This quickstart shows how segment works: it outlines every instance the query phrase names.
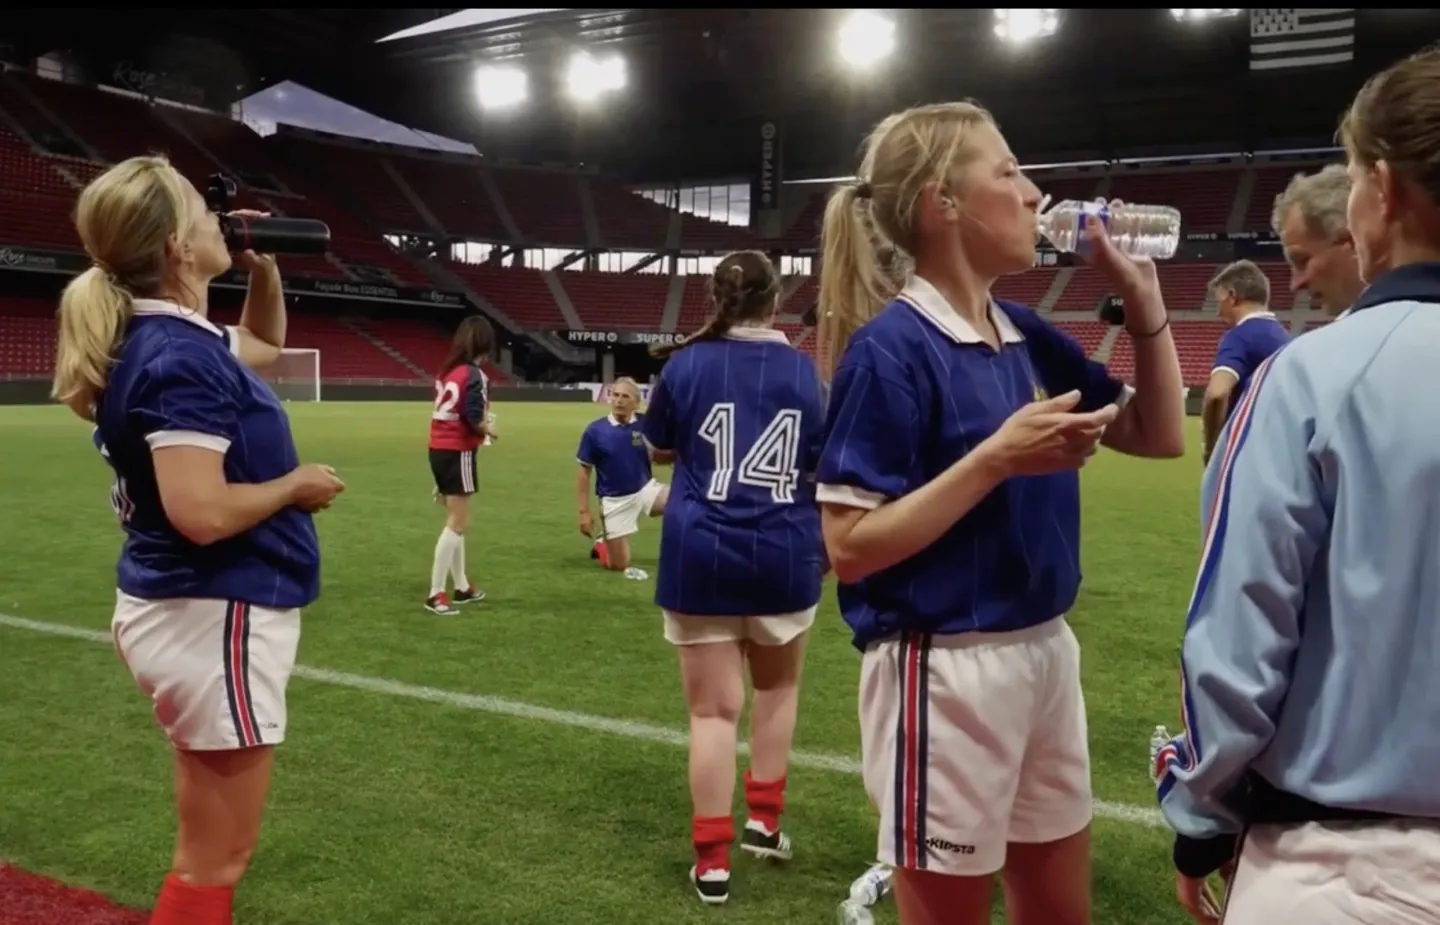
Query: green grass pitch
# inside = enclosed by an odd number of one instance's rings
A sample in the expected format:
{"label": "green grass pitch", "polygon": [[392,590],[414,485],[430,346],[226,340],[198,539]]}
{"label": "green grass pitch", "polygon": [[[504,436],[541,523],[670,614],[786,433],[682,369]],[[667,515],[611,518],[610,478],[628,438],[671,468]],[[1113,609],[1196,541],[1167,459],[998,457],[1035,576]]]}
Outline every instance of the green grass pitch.
{"label": "green grass pitch", "polygon": [[[490,598],[451,620],[421,610],[442,512],[431,503],[424,404],[291,404],[302,460],[335,465],[349,489],[319,521],[324,557],[324,596],[305,615],[300,662],[310,670],[291,683],[289,741],[281,748],[269,814],[236,916],[248,925],[384,923],[388,925],[643,923],[825,923],[874,852],[874,818],[854,769],[858,659],[828,590],[809,653],[797,741],[807,760],[792,771],[787,820],[798,854],[787,868],[751,863],[737,852],[730,905],[717,910],[701,908],[684,880],[690,857],[681,701],[674,655],[663,641],[652,586],[603,572],[591,561],[574,521],[574,450],[581,428],[601,410],[589,405],[515,404],[500,408],[501,442],[482,451],[476,514],[468,545],[468,569]],[[108,504],[108,471],[89,443],[87,426],[54,407],[0,407],[0,615],[92,631],[77,637],[0,622],[0,859],[147,906],[168,864],[172,828],[167,747],[125,670],[103,639],[113,604],[113,564],[120,537]],[[1199,459],[1141,462],[1103,451],[1084,472],[1084,589],[1071,619],[1083,644],[1096,796],[1107,804],[1095,825],[1095,922],[1160,925],[1185,921],[1174,900],[1166,830],[1153,825],[1153,795],[1144,773],[1150,728],[1176,719],[1176,652],[1196,560]],[[635,541],[637,564],[654,572],[659,523],[651,520]],[[876,921],[896,921],[887,900]]]}

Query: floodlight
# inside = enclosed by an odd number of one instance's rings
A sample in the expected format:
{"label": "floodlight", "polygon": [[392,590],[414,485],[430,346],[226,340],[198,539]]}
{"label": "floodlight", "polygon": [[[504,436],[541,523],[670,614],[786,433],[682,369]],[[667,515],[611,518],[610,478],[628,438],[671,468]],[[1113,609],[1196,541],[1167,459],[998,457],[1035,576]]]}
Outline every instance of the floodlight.
{"label": "floodlight", "polygon": [[871,10],[855,10],[848,15],[838,30],[838,50],[842,61],[848,65],[860,69],[870,68],[892,55],[896,44],[896,27],[893,19]]}
{"label": "floodlight", "polygon": [[510,65],[487,65],[477,69],[475,77],[475,88],[478,100],[483,109],[494,110],[511,108],[524,102],[528,96],[528,76],[521,68]]}
{"label": "floodlight", "polygon": [[1235,17],[1243,11],[1239,9],[1171,9],[1170,13],[1173,19],[1180,21],[1198,22],[1208,20]]}
{"label": "floodlight", "polygon": [[599,58],[581,50],[572,55],[566,73],[566,86],[572,98],[581,102],[591,102],[608,93],[623,89],[628,81],[624,61],[617,53]]}
{"label": "floodlight", "polygon": [[1019,44],[1054,34],[1058,26],[1058,9],[995,9],[995,34],[1004,41]]}

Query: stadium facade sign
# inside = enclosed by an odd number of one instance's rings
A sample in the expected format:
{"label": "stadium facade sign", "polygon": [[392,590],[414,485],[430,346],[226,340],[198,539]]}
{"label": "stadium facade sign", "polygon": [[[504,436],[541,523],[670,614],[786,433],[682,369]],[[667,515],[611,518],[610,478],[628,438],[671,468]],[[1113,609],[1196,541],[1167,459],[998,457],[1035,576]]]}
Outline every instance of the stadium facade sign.
{"label": "stadium facade sign", "polygon": [[684,334],[671,332],[603,331],[586,331],[567,330],[553,332],[557,337],[572,344],[591,346],[650,345],[668,345],[678,343],[684,339]]}
{"label": "stadium facade sign", "polygon": [[[460,309],[467,307],[465,300],[457,293],[397,286],[378,283],[318,279],[303,277],[292,277],[282,280],[285,293],[380,302],[431,305]],[[14,271],[55,274],[69,276],[78,275],[92,264],[85,255],[74,252],[15,246],[0,246],[0,271]],[[223,288],[244,288],[246,281],[243,274],[231,273],[217,279],[213,285]]]}

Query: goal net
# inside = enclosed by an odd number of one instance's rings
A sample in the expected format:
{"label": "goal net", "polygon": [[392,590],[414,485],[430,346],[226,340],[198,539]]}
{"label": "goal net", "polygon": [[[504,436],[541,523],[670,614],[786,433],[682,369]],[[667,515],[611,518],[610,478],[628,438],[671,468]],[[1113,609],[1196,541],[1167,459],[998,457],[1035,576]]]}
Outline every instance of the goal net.
{"label": "goal net", "polygon": [[284,348],[278,361],[261,374],[282,401],[320,402],[320,350],[307,348]]}

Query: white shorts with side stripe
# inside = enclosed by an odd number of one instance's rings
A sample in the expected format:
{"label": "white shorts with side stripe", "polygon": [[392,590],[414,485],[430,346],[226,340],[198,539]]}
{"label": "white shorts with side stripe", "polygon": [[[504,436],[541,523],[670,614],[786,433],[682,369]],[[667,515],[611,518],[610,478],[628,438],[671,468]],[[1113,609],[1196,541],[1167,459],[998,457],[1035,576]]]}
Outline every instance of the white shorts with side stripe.
{"label": "white shorts with side stripe", "polygon": [[1440,822],[1377,822],[1309,823],[1294,826],[1256,825],[1245,837],[1223,920],[1224,925],[1276,925],[1281,922],[1312,925],[1433,925],[1440,922]]}
{"label": "white shorts with side stripe", "polygon": [[982,876],[1003,868],[1008,843],[1047,843],[1076,834],[1089,824],[1092,813],[1090,771],[1078,643],[1063,617],[1015,632],[948,635],[904,634],[871,644],[863,656],[860,690],[860,718],[865,786],[881,816],[878,859],[894,866],[951,875]]}
{"label": "white shorts with side stripe", "polygon": [[263,608],[239,602],[203,599],[143,600],[118,591],[112,630],[117,650],[143,692],[153,700],[156,719],[176,749],[195,751],[229,750],[274,745],[284,740],[286,728],[286,689],[295,664],[300,632],[300,610]]}
{"label": "white shorts with side stripe", "polygon": [[622,539],[638,532],[640,518],[656,516],[655,504],[665,486],[657,480],[652,479],[637,492],[630,495],[599,498],[604,538],[611,540]]}

